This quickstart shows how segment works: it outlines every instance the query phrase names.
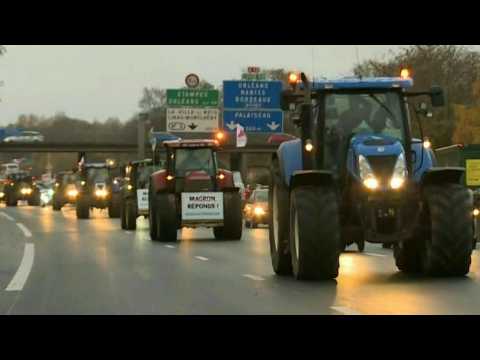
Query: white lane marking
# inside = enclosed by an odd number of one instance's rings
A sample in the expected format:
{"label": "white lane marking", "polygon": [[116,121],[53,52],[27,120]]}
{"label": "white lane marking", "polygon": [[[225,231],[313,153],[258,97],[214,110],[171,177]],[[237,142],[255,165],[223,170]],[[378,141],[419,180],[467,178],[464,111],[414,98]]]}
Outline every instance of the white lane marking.
{"label": "white lane marking", "polygon": [[171,245],[165,245],[166,248],[172,248],[170,249],[177,248],[175,246]]}
{"label": "white lane marking", "polygon": [[32,233],[30,231],[26,226],[21,223],[18,223],[16,224],[24,234],[27,237],[32,237]]}
{"label": "white lane marking", "polygon": [[388,256],[384,254],[368,253],[363,253],[368,256],[381,257],[386,257]]}
{"label": "white lane marking", "polygon": [[196,259],[203,261],[208,261],[209,259],[205,257],[199,256],[195,256]]}
{"label": "white lane marking", "polygon": [[14,218],[3,212],[0,212],[0,216],[4,217],[5,218],[10,221],[15,222],[16,220]]}
{"label": "white lane marking", "polygon": [[241,276],[248,278],[252,280],[259,281],[263,281],[266,279],[264,278],[259,276],[248,274],[244,274]]}
{"label": "white lane marking", "polygon": [[361,315],[363,314],[359,312],[348,307],[336,306],[332,306],[331,309],[344,315]]}
{"label": "white lane marking", "polygon": [[126,234],[132,234],[132,231],[125,231]]}
{"label": "white lane marking", "polygon": [[6,289],[6,291],[21,291],[23,288],[27,280],[32,268],[34,260],[34,244],[30,243],[25,244],[24,254],[20,265],[16,273]]}

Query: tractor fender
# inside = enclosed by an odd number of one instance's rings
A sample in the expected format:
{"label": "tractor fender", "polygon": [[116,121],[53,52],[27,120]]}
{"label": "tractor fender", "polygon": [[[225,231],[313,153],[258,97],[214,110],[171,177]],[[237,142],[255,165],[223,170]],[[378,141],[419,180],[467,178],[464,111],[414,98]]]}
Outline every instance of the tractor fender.
{"label": "tractor fender", "polygon": [[309,170],[307,171],[295,171],[291,179],[290,185],[290,189],[292,190],[297,187],[302,186],[306,186],[310,185],[315,186],[324,186],[329,187],[334,186],[334,179],[332,171],[318,170]]}
{"label": "tractor fender", "polygon": [[415,183],[420,183],[425,172],[429,171],[428,170],[436,167],[436,159],[434,153],[431,149],[424,149],[423,144],[419,139],[413,139],[417,141],[412,144],[412,150],[415,154],[415,161],[413,165],[413,179]]}
{"label": "tractor fender", "polygon": [[165,170],[160,170],[156,172],[155,172],[151,175],[150,182],[155,193],[161,192],[167,190],[167,178],[166,180],[167,175],[167,171]]}
{"label": "tractor fender", "polygon": [[421,181],[421,186],[444,184],[462,184],[462,179],[466,169],[459,167],[435,167],[437,168],[432,168],[424,172]]}
{"label": "tractor fender", "polygon": [[283,142],[279,147],[277,151],[276,156],[278,160],[281,179],[283,179],[285,185],[289,188],[291,179],[295,171],[299,171],[303,170],[301,139],[297,139],[289,141]]}
{"label": "tractor fender", "polygon": [[[235,188],[233,177],[233,173],[230,171],[223,169],[218,169],[217,183],[218,187],[221,191],[227,191],[224,189]],[[219,176],[223,175],[223,179]]]}

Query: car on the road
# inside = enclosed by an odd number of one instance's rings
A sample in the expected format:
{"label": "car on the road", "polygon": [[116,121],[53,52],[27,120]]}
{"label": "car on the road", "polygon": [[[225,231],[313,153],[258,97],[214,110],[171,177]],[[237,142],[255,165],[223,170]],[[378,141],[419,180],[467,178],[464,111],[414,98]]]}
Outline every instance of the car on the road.
{"label": "car on the road", "polygon": [[18,163],[6,163],[0,165],[0,175],[4,177],[5,177],[11,174],[16,173],[20,171],[20,168]]}
{"label": "car on the road", "polygon": [[57,173],[55,177],[54,192],[52,200],[52,207],[54,211],[60,211],[63,206],[67,204],[75,204],[77,200],[79,193],[77,186],[77,175],[72,171],[64,171]]}
{"label": "car on the road", "polygon": [[239,190],[234,184],[232,172],[218,168],[216,152],[220,147],[218,140],[173,140],[162,142],[166,149],[166,168],[153,173],[150,180],[149,195],[149,213],[150,233],[152,241],[162,241],[171,242],[177,240],[177,230],[184,227],[193,228],[202,227],[213,228],[215,239],[236,240],[241,240],[243,223],[242,219],[241,200]]}
{"label": "car on the road", "polygon": [[127,230],[136,230],[136,221],[139,216],[143,216],[147,218],[149,214],[149,210],[148,193],[150,177],[154,170],[154,165],[152,159],[147,159],[139,161],[131,161],[125,168],[125,177],[121,192],[120,212],[121,224],[122,229]]}
{"label": "car on the road", "polygon": [[18,201],[27,201],[29,205],[34,206],[40,206],[40,190],[37,185],[35,180],[28,172],[24,171],[20,171],[20,172],[8,175],[4,188],[4,194],[6,205],[9,207],[13,206],[17,206]]}
{"label": "car on the road", "polygon": [[245,226],[248,228],[257,228],[261,224],[268,225],[268,188],[260,187],[253,191],[253,192],[244,208],[244,212]]}
{"label": "car on the road", "polygon": [[101,209],[108,209],[108,214],[110,218],[120,218],[120,193],[113,190],[113,178],[110,167],[106,163],[86,163],[81,166],[78,175],[78,194],[76,204],[76,214],[78,219],[88,219],[90,216],[90,209],[94,208]]}
{"label": "car on the road", "polygon": [[40,132],[36,131],[22,131],[20,135],[9,136],[5,138],[4,138],[3,142],[8,143],[38,143],[43,142],[45,141],[44,137]]}

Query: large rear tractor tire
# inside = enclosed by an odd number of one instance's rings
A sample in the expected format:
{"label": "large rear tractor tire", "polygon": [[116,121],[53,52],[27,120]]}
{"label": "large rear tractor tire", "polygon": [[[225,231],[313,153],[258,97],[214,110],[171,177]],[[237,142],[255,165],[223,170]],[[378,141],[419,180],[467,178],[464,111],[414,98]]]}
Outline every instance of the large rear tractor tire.
{"label": "large rear tractor tire", "polygon": [[9,207],[16,207],[18,201],[14,194],[7,194],[6,199],[6,206]]}
{"label": "large rear tractor tire", "polygon": [[411,274],[417,274],[422,272],[423,265],[422,264],[422,256],[424,245],[424,240],[416,236],[416,237],[400,242],[393,244],[393,251],[396,265],[399,270],[406,273]]}
{"label": "large rear tractor tire", "polygon": [[338,276],[339,265],[341,229],[339,217],[339,212],[336,194],[333,188],[313,186],[299,186],[292,191],[290,197],[290,250],[292,258],[292,265],[294,276],[300,280],[324,280],[333,279]]}
{"label": "large rear tractor tire", "polygon": [[236,193],[224,193],[224,227],[216,227],[213,229],[215,238],[217,239],[234,240],[240,240],[242,237],[242,232],[243,228],[242,219],[241,198],[240,194]]}
{"label": "large rear tractor tire", "polygon": [[90,208],[87,199],[81,197],[77,200],[76,207],[76,211],[77,219],[89,219],[90,212]]}
{"label": "large rear tractor tire", "polygon": [[120,216],[121,226],[122,230],[127,230],[126,227],[126,210],[125,212],[126,202],[129,200],[123,199],[122,200],[120,208]]}
{"label": "large rear tractor tire", "polygon": [[158,234],[157,233],[158,227],[156,223],[156,214],[155,210],[156,210],[154,202],[155,194],[152,188],[150,186],[149,189],[149,196],[148,194],[149,202],[149,231],[151,240],[154,241],[158,238]]}
{"label": "large rear tractor tire", "polygon": [[425,201],[427,205],[427,210],[425,218],[426,225],[425,250],[423,260],[424,270],[426,274],[434,276],[465,276],[470,270],[472,249],[473,229],[472,225],[473,197],[464,186],[456,184],[429,185],[424,191]]}
{"label": "large rear tractor tire", "polygon": [[128,230],[136,230],[137,212],[136,204],[135,203],[133,199],[126,199],[123,204],[121,208],[122,226],[123,229]]}
{"label": "large rear tractor tire", "polygon": [[120,195],[118,194],[112,194],[112,198],[108,207],[108,214],[110,218],[119,218],[120,216]]}
{"label": "large rear tractor tire", "polygon": [[278,275],[292,275],[292,261],[290,253],[289,240],[289,198],[288,191],[282,181],[279,169],[278,160],[274,159],[272,173],[272,187],[269,193],[269,205],[270,215],[268,220],[269,230],[269,238],[271,259],[274,272]]}
{"label": "large rear tractor tire", "polygon": [[176,215],[177,215],[175,195],[171,194],[155,194],[152,203],[153,211],[150,215],[150,219],[154,213],[155,217],[155,220],[150,222],[150,224],[154,223],[155,229],[153,232],[152,241],[171,242],[175,242],[177,239],[177,220]]}

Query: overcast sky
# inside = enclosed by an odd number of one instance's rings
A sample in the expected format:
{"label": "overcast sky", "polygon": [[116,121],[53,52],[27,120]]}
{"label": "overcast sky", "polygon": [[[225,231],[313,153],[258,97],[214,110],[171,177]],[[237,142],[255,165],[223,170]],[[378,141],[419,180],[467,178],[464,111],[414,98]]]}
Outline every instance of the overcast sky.
{"label": "overcast sky", "polygon": [[[249,65],[300,70],[312,73],[312,48],[314,55],[314,74],[330,77],[350,75],[356,60],[355,45],[281,46],[163,46],[159,45],[147,46],[55,45],[32,46],[26,45],[6,45],[7,53],[0,60],[0,81],[5,82],[0,88],[0,126],[12,122],[21,114],[35,114],[49,116],[61,111],[70,116],[87,120],[104,120],[109,117],[117,117],[125,121],[138,111],[138,102],[143,86],[153,86],[164,88],[175,88],[183,86],[185,74],[193,72],[218,87],[224,79],[236,79],[240,77],[241,69]],[[360,59],[383,56],[389,49],[396,49],[400,45],[358,45]]]}

